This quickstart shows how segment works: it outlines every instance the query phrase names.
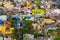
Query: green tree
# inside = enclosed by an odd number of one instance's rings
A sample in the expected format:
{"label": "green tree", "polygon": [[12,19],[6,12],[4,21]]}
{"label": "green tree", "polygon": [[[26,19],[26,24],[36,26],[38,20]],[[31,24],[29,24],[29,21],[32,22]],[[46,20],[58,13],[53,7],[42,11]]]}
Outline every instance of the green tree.
{"label": "green tree", "polygon": [[14,2],[14,0],[9,0],[12,2]]}
{"label": "green tree", "polygon": [[56,7],[59,9],[60,9],[60,4]]}
{"label": "green tree", "polygon": [[53,20],[56,22],[58,18],[56,16]]}
{"label": "green tree", "polygon": [[18,32],[17,34],[18,29],[16,28],[15,27],[11,35],[12,39],[18,39]]}
{"label": "green tree", "polygon": [[29,20],[25,20],[24,23],[26,26],[27,27],[32,26],[33,22],[34,21]]}
{"label": "green tree", "polygon": [[53,39],[55,40],[60,40],[60,36],[58,36]]}
{"label": "green tree", "polygon": [[53,35],[53,31],[55,30],[48,30],[47,35],[49,36]]}
{"label": "green tree", "polygon": [[38,4],[40,4],[42,0],[36,0],[34,1]]}
{"label": "green tree", "polygon": [[13,28],[14,27],[15,27],[17,20],[12,20],[10,21]]}
{"label": "green tree", "polygon": [[58,32],[57,36],[59,36],[60,34],[60,29],[57,29],[56,32]]}
{"label": "green tree", "polygon": [[35,30],[31,29],[30,30],[25,28],[19,29],[15,28],[13,31],[13,33],[11,35],[12,39],[21,40],[19,37],[18,32],[16,31],[20,30],[19,31],[20,36],[23,36],[25,34],[31,34],[35,36],[33,37],[37,37],[40,36],[40,33],[36,32]]}
{"label": "green tree", "polygon": [[35,2],[40,10],[41,6],[40,8],[41,5],[41,1],[43,0],[35,0]]}

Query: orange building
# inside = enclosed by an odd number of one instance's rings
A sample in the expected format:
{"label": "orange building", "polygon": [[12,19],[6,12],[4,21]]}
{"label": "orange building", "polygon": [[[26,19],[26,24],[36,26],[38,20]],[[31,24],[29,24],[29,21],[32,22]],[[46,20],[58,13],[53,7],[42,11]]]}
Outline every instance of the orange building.
{"label": "orange building", "polygon": [[53,22],[55,22],[51,19],[43,19],[42,24],[43,26],[45,23],[49,23],[49,24]]}

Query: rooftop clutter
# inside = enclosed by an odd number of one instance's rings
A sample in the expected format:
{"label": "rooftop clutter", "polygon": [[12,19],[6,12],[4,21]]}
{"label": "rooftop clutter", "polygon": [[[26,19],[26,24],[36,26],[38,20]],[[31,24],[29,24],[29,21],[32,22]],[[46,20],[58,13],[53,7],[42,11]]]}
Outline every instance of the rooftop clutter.
{"label": "rooftop clutter", "polygon": [[[52,4],[52,2],[43,2],[43,3],[41,3],[42,1],[41,2],[39,0],[38,1],[36,0],[35,2],[34,0],[28,1],[27,0],[26,1],[25,0],[23,1],[23,0],[18,0],[18,1],[11,2],[11,1],[3,1],[2,4],[0,7],[2,11],[0,11],[0,26],[1,26],[1,30],[2,32],[5,35],[5,34],[12,34],[13,32],[12,30],[14,30],[16,27],[17,29],[23,29],[26,28],[26,31],[28,29],[30,30],[30,29],[36,30],[37,32],[41,33],[42,32],[42,30],[44,28],[46,29],[47,28],[48,29],[48,26],[47,25],[49,25],[49,27],[53,27],[54,26],[54,27],[58,25],[58,22],[57,21],[60,21],[60,12],[59,13],[60,9],[56,9],[56,5],[54,6],[54,4]],[[22,1],[21,3],[20,1]],[[51,26],[52,24],[53,26]],[[53,30],[54,28],[52,28]],[[48,4],[50,4],[48,5]],[[53,10],[53,9],[55,9]],[[46,25],[46,24],[48,24]],[[44,27],[42,28],[42,27]],[[19,1],[19,2],[18,2]],[[54,6],[54,7],[53,6]],[[55,8],[54,8],[55,7]],[[50,25],[49,24],[50,24]],[[51,28],[50,28],[51,29]],[[28,33],[29,33],[29,32]]]}

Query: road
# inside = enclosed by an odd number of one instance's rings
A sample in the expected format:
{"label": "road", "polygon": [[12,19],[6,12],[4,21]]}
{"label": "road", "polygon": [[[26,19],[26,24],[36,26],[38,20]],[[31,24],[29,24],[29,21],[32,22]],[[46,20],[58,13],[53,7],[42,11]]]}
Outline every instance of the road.
{"label": "road", "polygon": [[4,39],[5,40],[12,40],[11,37],[6,38],[5,36]]}

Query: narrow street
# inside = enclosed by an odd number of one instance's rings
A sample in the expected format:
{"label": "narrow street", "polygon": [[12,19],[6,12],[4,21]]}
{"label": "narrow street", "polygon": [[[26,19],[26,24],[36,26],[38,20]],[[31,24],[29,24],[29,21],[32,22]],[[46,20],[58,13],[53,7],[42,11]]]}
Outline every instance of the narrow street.
{"label": "narrow street", "polygon": [[5,40],[12,40],[11,37],[6,38],[5,36],[4,39]]}
{"label": "narrow street", "polygon": [[48,37],[38,37],[37,40],[48,40]]}

